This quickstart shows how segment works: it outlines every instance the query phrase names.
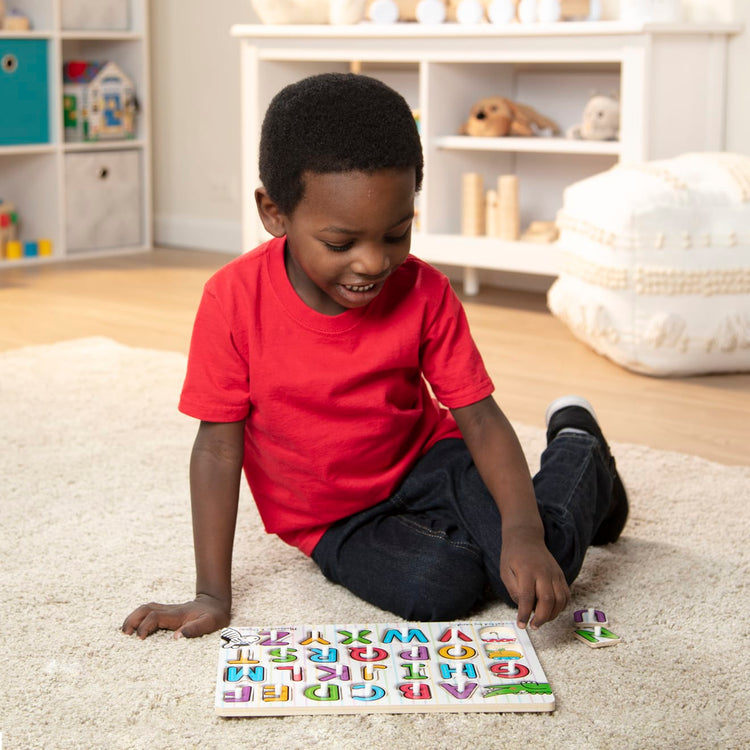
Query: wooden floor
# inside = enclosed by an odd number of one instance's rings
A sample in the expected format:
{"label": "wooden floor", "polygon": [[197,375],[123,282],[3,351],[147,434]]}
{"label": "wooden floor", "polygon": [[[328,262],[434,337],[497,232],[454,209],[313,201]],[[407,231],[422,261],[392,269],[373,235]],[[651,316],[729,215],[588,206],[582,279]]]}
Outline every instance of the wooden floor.
{"label": "wooden floor", "polygon": [[[721,463],[750,465],[750,374],[705,376],[681,379],[657,379],[633,374],[603,359],[573,338],[568,329],[547,312],[543,295],[487,289],[465,303],[475,337],[497,387],[496,398],[510,419],[541,427],[545,405],[560,394],[581,393],[594,404],[608,440],[639,443],[657,448],[695,454]],[[112,258],[33,266],[0,267],[0,350],[96,335],[109,337],[128,345],[187,352],[192,322],[203,283],[214,269],[226,262],[231,256],[193,251],[161,249],[150,253]]]}

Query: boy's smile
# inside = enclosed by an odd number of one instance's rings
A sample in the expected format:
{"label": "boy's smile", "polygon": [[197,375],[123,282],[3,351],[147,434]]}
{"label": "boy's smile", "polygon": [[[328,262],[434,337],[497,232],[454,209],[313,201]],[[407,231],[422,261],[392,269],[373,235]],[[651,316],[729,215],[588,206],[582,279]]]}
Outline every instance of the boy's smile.
{"label": "boy's smile", "polygon": [[336,315],[347,309],[364,307],[379,294],[388,277],[401,265],[409,254],[412,222],[414,214],[415,177],[414,168],[388,168],[373,172],[313,173],[304,174],[304,196],[291,215],[280,216],[287,239],[285,255],[285,265],[290,282],[301,299],[312,308],[323,314]]}

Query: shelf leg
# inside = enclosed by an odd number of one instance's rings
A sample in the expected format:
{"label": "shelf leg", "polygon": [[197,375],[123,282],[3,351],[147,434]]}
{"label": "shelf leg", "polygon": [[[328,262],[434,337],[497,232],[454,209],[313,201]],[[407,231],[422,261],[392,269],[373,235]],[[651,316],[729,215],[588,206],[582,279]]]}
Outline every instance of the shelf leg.
{"label": "shelf leg", "polygon": [[463,287],[464,293],[468,296],[476,296],[479,292],[479,278],[477,269],[469,267],[465,267],[463,271]]}

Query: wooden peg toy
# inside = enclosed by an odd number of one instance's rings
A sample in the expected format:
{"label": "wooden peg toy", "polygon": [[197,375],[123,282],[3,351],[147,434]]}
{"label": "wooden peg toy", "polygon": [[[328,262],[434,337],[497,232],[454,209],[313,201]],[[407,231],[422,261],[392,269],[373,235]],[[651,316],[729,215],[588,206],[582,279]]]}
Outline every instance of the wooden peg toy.
{"label": "wooden peg toy", "polygon": [[498,236],[499,227],[498,224],[498,194],[496,190],[491,189],[486,192],[485,199],[485,221],[486,227],[485,231],[486,235],[494,237]]}
{"label": "wooden peg toy", "polygon": [[466,236],[482,236],[485,231],[485,202],[483,180],[482,175],[478,173],[465,173],[462,178],[462,234]]}
{"label": "wooden peg toy", "polygon": [[575,610],[573,616],[574,628],[601,626],[606,626],[608,623],[605,613],[603,611],[593,608]]}
{"label": "wooden peg toy", "polygon": [[518,241],[520,234],[519,184],[518,176],[514,175],[501,175],[498,179],[497,191],[498,195],[498,206],[497,210],[498,222],[498,235],[501,239],[511,241]]}

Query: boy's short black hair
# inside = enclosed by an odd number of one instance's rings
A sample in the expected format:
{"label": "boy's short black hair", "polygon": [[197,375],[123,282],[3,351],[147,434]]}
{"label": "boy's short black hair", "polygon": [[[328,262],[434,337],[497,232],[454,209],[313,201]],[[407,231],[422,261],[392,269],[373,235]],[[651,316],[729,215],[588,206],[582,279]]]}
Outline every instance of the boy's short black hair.
{"label": "boy's short black hair", "polygon": [[416,191],[421,188],[423,173],[423,157],[420,138],[411,110],[402,96],[379,80],[364,75],[337,73],[326,73],[309,77],[284,88],[273,98],[265,115],[261,132],[259,163],[260,180],[271,198],[285,214],[291,214],[303,197],[304,187],[302,176],[307,171],[320,174],[351,171],[371,171],[387,168],[415,167]]}

